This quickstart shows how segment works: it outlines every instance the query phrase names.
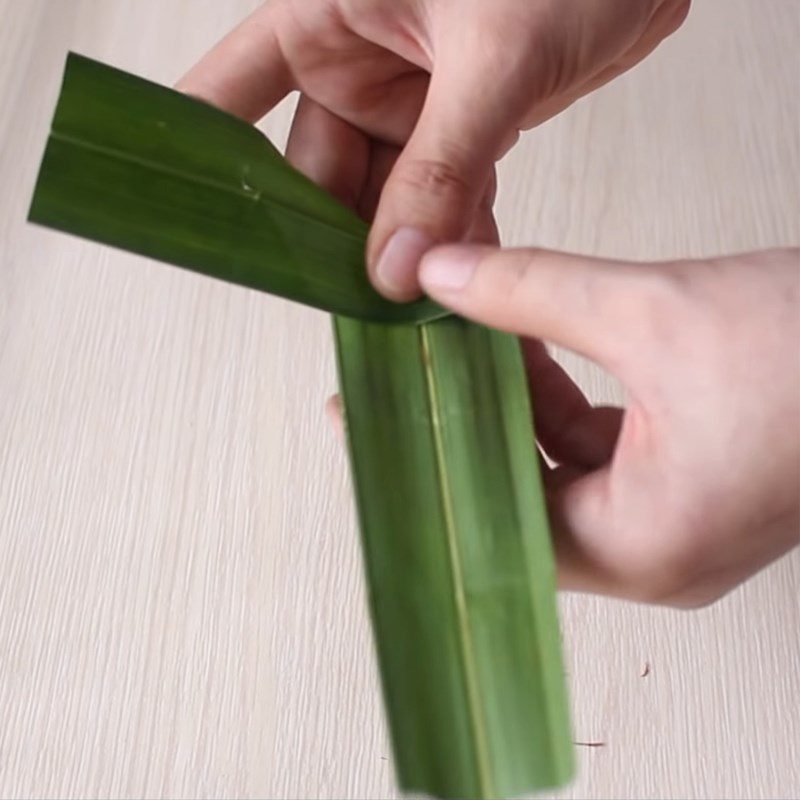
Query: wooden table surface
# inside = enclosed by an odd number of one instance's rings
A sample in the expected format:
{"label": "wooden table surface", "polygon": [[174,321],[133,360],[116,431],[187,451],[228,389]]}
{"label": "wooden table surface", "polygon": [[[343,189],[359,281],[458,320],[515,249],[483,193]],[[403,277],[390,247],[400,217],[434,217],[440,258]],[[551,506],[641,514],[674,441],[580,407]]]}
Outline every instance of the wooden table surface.
{"label": "wooden table surface", "polygon": [[[321,313],[24,224],[25,213],[67,49],[74,49],[160,81],[172,83],[203,50],[255,5],[252,0],[0,0],[0,797],[392,798],[395,794],[366,617],[357,537],[344,455],[326,426],[321,406],[335,384],[328,320]],[[641,67],[528,136],[503,164],[499,211],[505,240],[624,257],[663,258],[795,244],[800,240],[800,5],[792,0],[697,0],[686,26]],[[701,612],[676,612],[581,596],[564,596],[560,602],[577,741],[604,741],[605,747],[579,748],[580,774],[563,798],[796,798],[800,792],[800,554],[796,552],[723,601]],[[598,370],[566,354],[565,362],[596,400],[619,399],[619,388]],[[285,103],[264,125],[277,142],[284,139],[292,106]]]}

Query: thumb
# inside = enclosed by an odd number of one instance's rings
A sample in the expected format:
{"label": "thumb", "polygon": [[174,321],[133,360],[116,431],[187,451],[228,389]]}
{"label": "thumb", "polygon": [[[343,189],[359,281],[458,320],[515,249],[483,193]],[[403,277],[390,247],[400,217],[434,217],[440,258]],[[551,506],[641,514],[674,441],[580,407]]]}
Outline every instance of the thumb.
{"label": "thumb", "polygon": [[434,249],[424,257],[420,269],[420,282],[427,295],[461,315],[495,328],[556,343],[587,356],[619,375],[623,367],[655,341],[659,323],[671,310],[663,307],[672,297],[668,272],[662,265],[618,262],[532,249],[502,249],[469,245],[453,245]]}
{"label": "thumb", "polygon": [[383,188],[367,248],[367,261],[372,281],[378,290],[391,299],[405,302],[420,294],[417,273],[421,256],[436,244],[461,240],[470,227],[481,198],[492,179],[494,162],[512,129],[508,111],[497,107],[485,78],[434,72],[424,106],[412,135],[395,164]]}

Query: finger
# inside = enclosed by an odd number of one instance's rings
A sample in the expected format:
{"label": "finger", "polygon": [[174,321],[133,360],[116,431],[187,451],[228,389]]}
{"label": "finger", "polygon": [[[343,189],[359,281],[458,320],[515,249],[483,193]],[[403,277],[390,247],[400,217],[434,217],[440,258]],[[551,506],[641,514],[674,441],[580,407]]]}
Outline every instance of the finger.
{"label": "finger", "polygon": [[277,36],[279,13],[277,7],[268,3],[254,13],[223,39],[178,82],[176,89],[254,123],[295,88],[290,68],[283,57]]}
{"label": "finger", "polygon": [[650,21],[647,34],[652,36],[656,31],[659,35],[659,42],[678,30],[685,21],[691,9],[692,0],[668,0],[657,8]]}
{"label": "finger", "polygon": [[541,342],[534,340],[524,340],[522,344],[529,384],[537,437],[540,444],[549,457],[558,463],[585,470],[597,468],[607,463],[612,457],[622,424],[623,412],[620,408],[593,407],[562,367],[552,359]]}
{"label": "finger", "polygon": [[493,211],[491,207],[481,203],[476,211],[471,225],[463,240],[472,243],[490,245],[496,246],[499,242],[499,231]]}
{"label": "finger", "polygon": [[659,322],[669,311],[668,305],[670,283],[667,272],[658,265],[624,263],[531,249],[504,250],[467,245],[451,245],[433,250],[421,261],[420,280],[429,296],[464,316],[487,325],[522,335],[554,342],[587,356],[619,375],[622,365],[654,338]]}
{"label": "finger", "polygon": [[325,406],[325,413],[336,437],[341,445],[346,441],[346,437],[343,408],[340,395],[336,394],[327,399]]}
{"label": "finger", "polygon": [[[363,90],[360,94],[357,102],[348,102],[335,110],[347,120],[380,141],[399,147],[405,145],[413,131],[421,112],[427,92],[430,78],[428,73],[414,69],[399,74],[391,78],[381,79],[379,73],[371,74],[375,85],[369,90]],[[399,65],[395,69],[409,69],[402,64],[402,60],[398,59]],[[381,58],[386,59],[386,54],[381,52]]]}
{"label": "finger", "polygon": [[370,143],[370,153],[368,174],[363,187],[358,206],[359,215],[368,222],[373,221],[379,200],[381,191],[401,151],[400,147],[389,144],[373,139]]}
{"label": "finger", "polygon": [[604,65],[586,80],[568,91],[556,94],[544,102],[535,106],[530,114],[526,115],[522,123],[523,128],[530,129],[555,116],[581,98],[595,91],[632,68],[646,58],[666,38],[677,30],[686,18],[690,5],[690,0],[671,0],[658,6],[639,38],[609,64]]}
{"label": "finger", "polygon": [[458,241],[465,235],[474,217],[497,155],[507,141],[509,131],[513,129],[511,107],[498,102],[501,96],[488,74],[477,74],[460,64],[454,70],[434,72],[422,112],[412,135],[392,171],[383,190],[368,244],[367,259],[373,284],[386,296],[399,301],[410,300],[420,293],[417,270],[421,256],[437,242]]}
{"label": "finger", "polygon": [[542,480],[546,493],[551,497],[568,485],[583,477],[587,474],[586,471],[571,465],[557,465],[542,471]]}
{"label": "finger", "polygon": [[546,116],[542,116],[539,121],[549,118],[565,108],[577,99],[593,92],[636,66],[654,51],[661,42],[677,30],[685,20],[690,8],[690,0],[680,0],[676,2],[671,0],[658,6],[642,35],[637,42],[611,64],[602,69],[583,84],[563,103],[556,102],[559,107],[544,109]]}
{"label": "finger", "polygon": [[655,50],[661,42],[677,30],[685,20],[690,8],[690,0],[670,0],[658,6],[649,21],[646,28],[638,40],[611,64],[601,70],[584,84],[580,91],[580,95],[588,94],[638,64]]}
{"label": "finger", "polygon": [[499,161],[505,157],[516,145],[519,141],[521,134],[520,128],[511,128],[504,138],[496,155],[495,161]]}
{"label": "finger", "polygon": [[370,141],[363,133],[303,94],[298,104],[287,144],[286,153],[287,160],[296,168],[328,191],[348,207],[357,208],[369,172],[370,154]]}
{"label": "finger", "polygon": [[[446,45],[442,41],[419,120],[384,189],[367,248],[367,259],[374,286],[388,297],[399,301],[410,300],[419,293],[418,268],[422,255],[437,243],[460,241],[468,229],[492,165],[512,140],[526,110],[554,92],[552,74],[548,80],[547,54],[574,46],[566,18],[553,15],[540,25],[533,41],[513,26],[498,24],[487,4],[473,4],[478,16],[470,15],[471,25],[463,25],[458,16],[451,20]],[[609,13],[600,15],[580,38],[581,61],[607,65],[630,46],[648,21],[641,4],[610,4]],[[567,75],[555,75],[555,82],[568,90],[573,80]],[[633,13],[635,25],[625,19]],[[464,58],[465,52],[474,54],[473,59]]]}
{"label": "finger", "polygon": [[603,543],[603,530],[609,530],[612,520],[609,504],[609,468],[585,474],[571,467],[562,467],[553,471],[546,482],[548,509],[558,570],[558,586],[563,590],[618,596],[627,596],[625,582],[612,565],[607,563]]}
{"label": "finger", "polygon": [[[370,159],[369,174],[366,180],[358,206],[359,216],[368,221],[372,221],[380,199],[381,191],[401,151],[399,147],[372,140],[370,147]],[[465,241],[494,245],[499,244],[499,233],[493,211],[497,188],[496,172],[492,170],[471,225],[465,237]]]}
{"label": "finger", "polygon": [[483,192],[476,211],[469,228],[464,237],[464,241],[476,244],[482,244],[496,246],[500,244],[500,234],[493,210],[497,192],[497,178],[495,169],[493,168]]}

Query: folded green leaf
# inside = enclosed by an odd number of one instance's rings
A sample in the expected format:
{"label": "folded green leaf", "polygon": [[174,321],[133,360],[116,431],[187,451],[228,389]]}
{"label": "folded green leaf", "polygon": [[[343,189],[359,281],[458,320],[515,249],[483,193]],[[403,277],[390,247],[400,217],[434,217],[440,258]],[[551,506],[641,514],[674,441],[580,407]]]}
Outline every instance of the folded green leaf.
{"label": "folded green leaf", "polygon": [[287,164],[266,138],[255,127],[187,96],[75,54],[69,54],[60,98],[30,211],[30,220],[336,313],[375,321],[418,322],[442,316],[447,312],[428,300],[402,305],[387,301],[371,287],[363,265],[367,227],[358,217]]}
{"label": "folded green leaf", "polygon": [[357,217],[292,169],[255,128],[192,99],[79,56],[71,56],[31,209],[31,220],[344,315],[335,318],[339,365],[376,640],[398,773],[403,787],[446,797],[500,797],[564,783],[572,772],[572,757],[555,606],[554,572],[523,363],[517,339],[454,318],[428,301],[402,306],[387,302],[370,288],[363,261],[366,227]]}
{"label": "folded green leaf", "polygon": [[504,797],[564,783],[572,772],[572,754],[555,607],[554,572],[523,362],[517,339],[452,317],[417,327],[376,325],[340,318],[336,320],[340,374],[360,516],[375,634],[399,775],[403,787],[446,797]]}

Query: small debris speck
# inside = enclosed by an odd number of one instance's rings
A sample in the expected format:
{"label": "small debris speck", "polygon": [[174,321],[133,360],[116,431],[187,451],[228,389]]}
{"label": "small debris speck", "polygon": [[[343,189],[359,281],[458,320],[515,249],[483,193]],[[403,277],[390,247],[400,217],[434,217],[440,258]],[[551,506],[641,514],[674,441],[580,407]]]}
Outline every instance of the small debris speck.
{"label": "small debris speck", "polygon": [[640,675],[641,678],[647,677],[650,673],[651,670],[649,662],[644,662]]}
{"label": "small debris speck", "polygon": [[602,741],[596,741],[582,742],[576,741],[572,743],[577,746],[581,746],[591,748],[597,748],[606,746],[606,743]]}

